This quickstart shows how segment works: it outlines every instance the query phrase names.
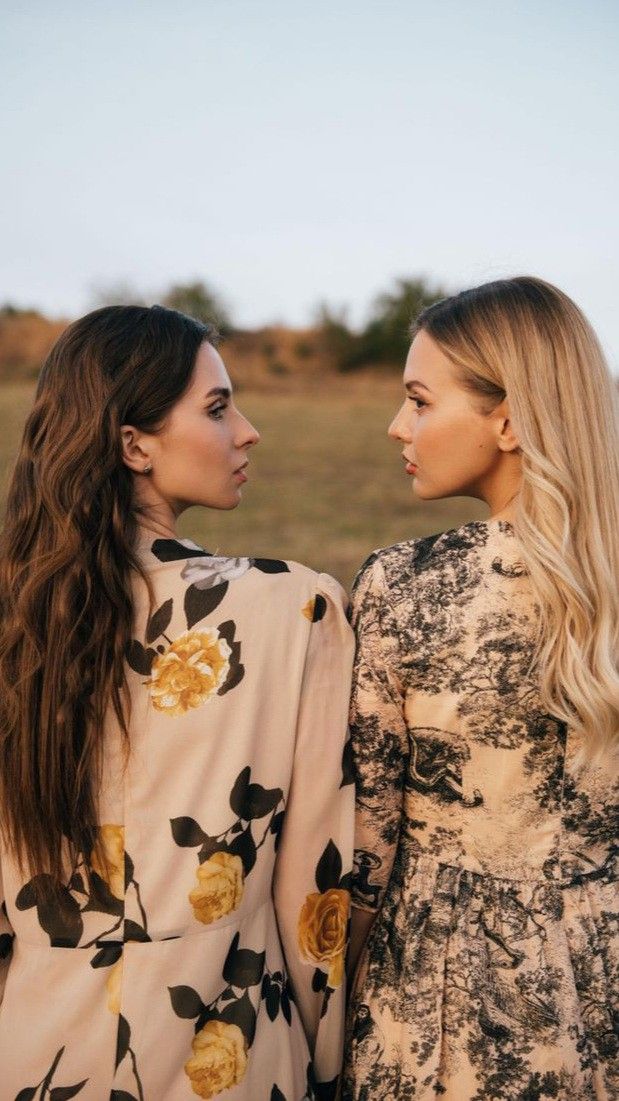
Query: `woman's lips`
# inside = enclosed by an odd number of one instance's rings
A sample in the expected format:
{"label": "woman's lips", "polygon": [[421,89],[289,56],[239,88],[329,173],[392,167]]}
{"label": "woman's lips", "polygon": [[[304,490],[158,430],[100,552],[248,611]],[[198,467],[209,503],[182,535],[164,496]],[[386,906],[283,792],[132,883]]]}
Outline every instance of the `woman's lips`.
{"label": "woman's lips", "polygon": [[413,463],[407,462],[405,468],[407,474],[411,475],[415,475],[417,472],[417,465]]}
{"label": "woman's lips", "polygon": [[235,471],[233,476],[239,481],[239,485],[245,483],[248,479],[245,469],[241,468]]}

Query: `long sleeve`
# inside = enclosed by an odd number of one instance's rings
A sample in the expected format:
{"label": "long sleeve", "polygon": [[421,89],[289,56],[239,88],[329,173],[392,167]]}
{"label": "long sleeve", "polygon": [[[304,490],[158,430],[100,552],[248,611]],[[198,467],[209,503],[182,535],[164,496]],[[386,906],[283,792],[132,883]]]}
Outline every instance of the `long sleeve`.
{"label": "long sleeve", "polygon": [[2,1003],[6,981],[11,959],[14,935],[12,927],[7,915],[6,903],[4,893],[1,862],[0,865],[0,1007]]}
{"label": "long sleeve", "polygon": [[374,553],[365,563],[355,581],[352,603],[352,621],[357,641],[353,681],[350,724],[354,775],[356,786],[355,848],[352,900],[353,907],[376,913],[380,908],[391,873],[400,831],[408,742],[404,711],[404,694],[400,677],[398,632],[380,559]]}
{"label": "long sleeve", "polygon": [[339,585],[327,575],[319,575],[316,595],[303,611],[312,620],[300,698],[293,774],[275,871],[274,888],[275,907],[292,988],[313,1057],[313,1070],[326,1098],[335,1094],[342,1056],[345,998],[344,963],[347,945],[354,816],[354,794],[348,761],[347,726],[354,637],[345,615],[346,597]]}

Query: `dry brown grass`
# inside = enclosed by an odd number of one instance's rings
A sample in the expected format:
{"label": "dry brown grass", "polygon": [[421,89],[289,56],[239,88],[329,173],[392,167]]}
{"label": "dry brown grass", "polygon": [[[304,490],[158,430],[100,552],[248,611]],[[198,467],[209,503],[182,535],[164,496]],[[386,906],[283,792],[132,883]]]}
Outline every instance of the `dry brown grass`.
{"label": "dry brown grass", "polygon": [[36,377],[40,366],[54,343],[68,323],[63,320],[53,321],[40,316],[35,313],[19,313],[14,316],[0,316],[0,381],[32,379]]}

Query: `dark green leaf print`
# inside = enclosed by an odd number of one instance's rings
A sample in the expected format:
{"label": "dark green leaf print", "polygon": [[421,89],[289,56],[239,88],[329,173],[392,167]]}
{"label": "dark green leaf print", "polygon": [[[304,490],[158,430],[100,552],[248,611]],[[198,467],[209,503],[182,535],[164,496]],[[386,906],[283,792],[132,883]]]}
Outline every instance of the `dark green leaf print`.
{"label": "dark green leaf print", "polygon": [[[126,1018],[120,1013],[119,1019],[117,1039],[116,1058],[116,1070],[128,1054],[130,1055],[131,1065],[137,1088],[139,1101],[144,1101],[144,1093],[138,1069],[136,1056],[134,1051],[131,1046],[131,1031],[130,1026]],[[121,1096],[123,1091],[117,1091]]]}
{"label": "dark green leaf print", "polygon": [[281,1005],[282,1013],[289,1027],[292,1023],[291,1002],[289,989],[287,986],[282,990],[281,999]]}
{"label": "dark green leaf print", "polygon": [[145,636],[146,640],[149,644],[153,642],[166,631],[171,619],[173,606],[173,600],[170,598],[164,602],[150,618],[147,624]]}
{"label": "dark green leaf print", "polygon": [[355,783],[354,762],[352,742],[349,737],[344,744],[342,759],[342,779],[340,784],[340,788]]}
{"label": "dark green leaf print", "polygon": [[230,794],[230,805],[239,818],[248,821],[261,818],[268,814],[281,802],[283,795],[282,788],[265,789],[262,785],[251,781],[251,768],[247,765],[236,779]]}
{"label": "dark green leaf print", "polygon": [[129,855],[125,850],[124,857],[124,872],[125,892],[134,880],[135,871],[133,861]]}
{"label": "dark green leaf print", "polygon": [[[243,868],[243,876],[247,877],[255,866],[258,851],[265,843],[268,836],[275,835],[276,849],[283,812],[277,810],[283,800],[283,791],[279,788],[267,789],[251,780],[251,769],[246,765],[235,779],[229,798],[231,809],[239,817],[220,833],[211,836],[192,818],[182,816],[171,820],[171,827],[174,839],[181,847],[199,847],[198,860],[201,866],[217,853],[226,853],[240,858]],[[259,820],[271,815],[262,830],[262,837],[257,829],[255,837],[252,828],[252,822]],[[205,919],[197,915],[199,920]]]}
{"label": "dark green leaf print", "polygon": [[237,931],[232,941],[223,968],[223,977],[231,986],[246,987],[256,985],[262,981],[265,959],[265,952],[257,953],[248,949],[238,949],[240,935]]}
{"label": "dark green leaf print", "polygon": [[232,648],[235,644],[234,639],[236,627],[233,620],[228,620],[221,623],[217,628],[219,636],[224,639]]}
{"label": "dark green leaf print", "polygon": [[[201,864],[207,861],[215,852],[222,851],[228,851],[228,846],[226,842],[216,837],[205,837],[205,838],[199,850],[198,855],[199,863]],[[241,832],[232,827],[229,833],[233,832]]]}
{"label": "dark green leaf print", "polygon": [[312,988],[315,993],[318,993],[325,990],[327,986],[327,981],[328,977],[326,972],[316,968],[313,975],[312,982]]}
{"label": "dark green leaf print", "polygon": [[117,916],[122,916],[124,908],[124,901],[112,894],[108,885],[97,872],[91,872],[91,878],[92,886],[90,895],[87,902],[82,908],[82,912],[94,911]]}
{"label": "dark green leaf print", "polygon": [[78,1083],[64,1087],[60,1086],[52,1087],[52,1082],[65,1050],[64,1045],[57,1053],[49,1069],[40,1083],[36,1086],[22,1088],[15,1097],[15,1101],[33,1101],[39,1093],[39,1101],[48,1098],[52,1101],[67,1101],[78,1094],[88,1082],[87,1078]]}
{"label": "dark green leaf print", "polygon": [[76,872],[71,876],[68,886],[70,890],[81,893],[85,893],[85,889],[83,877],[80,873]]}
{"label": "dark green leaf print", "polygon": [[153,542],[151,549],[154,556],[162,562],[169,562],[185,560],[189,558],[208,557],[212,557],[210,553],[202,548],[196,547],[189,548],[177,540],[169,539],[158,539]]}
{"label": "dark green leaf print", "polygon": [[254,1043],[256,1024],[256,1012],[246,990],[242,997],[232,1002],[227,1003],[219,1015],[219,1019],[229,1024],[235,1024],[241,1029],[249,1047]]}
{"label": "dark green leaf print", "polygon": [[236,834],[227,847],[228,852],[239,857],[243,863],[244,872],[246,876],[250,873],[256,862],[257,849],[250,827],[241,832]]}
{"label": "dark green leaf print", "polygon": [[[70,887],[56,881],[48,875],[35,876],[20,889],[15,901],[17,909],[24,910],[36,907],[39,924],[49,937],[51,947],[89,948],[96,946],[97,951],[91,963],[92,967],[107,967],[113,962],[108,956],[116,950],[123,922],[124,899],[116,896],[102,876],[91,868],[89,885],[86,875],[85,862],[80,858],[77,868],[69,878]],[[120,852],[114,855],[119,862],[124,857],[125,889],[133,888],[142,919],[140,934],[132,939],[148,940],[146,915],[141,900],[139,883],[135,880],[133,863],[122,847],[122,827],[107,824],[101,827],[104,834],[106,830],[120,836]],[[84,930],[83,914],[104,914],[94,937],[90,931],[88,941],[83,942]],[[117,869],[112,858],[112,881],[121,892],[123,883],[117,885],[117,872],[123,869],[123,863]]]}
{"label": "dark green leaf print", "polygon": [[252,950],[239,947],[240,934],[237,932],[232,940],[223,969],[223,977],[228,985],[206,1006],[197,992],[189,987],[173,987],[169,989],[173,1011],[182,1019],[194,1018],[194,1032],[197,1036],[210,1021],[236,1025],[242,1032],[249,1049],[253,1044],[256,1027],[256,1011],[248,993],[249,988],[262,985],[265,953],[257,953]]}
{"label": "dark green leaf print", "polygon": [[229,799],[231,808],[236,815],[240,818],[244,818],[244,813],[246,798],[246,793],[250,782],[251,770],[250,766],[246,766],[239,774],[236,779],[231,790]]}
{"label": "dark green leaf print", "polygon": [[[36,876],[21,888],[16,898],[16,907],[20,910],[25,910],[36,906],[39,924],[49,936],[51,947],[77,947],[83,932],[83,924],[79,905],[66,886],[57,884],[50,876],[44,874]],[[37,893],[37,885],[43,888],[42,893]]]}
{"label": "dark green leaf print", "polygon": [[152,669],[152,663],[157,655],[155,650],[150,648],[146,649],[137,639],[131,639],[126,646],[125,656],[128,664],[132,670],[143,676],[150,676]]}
{"label": "dark green leaf print", "polygon": [[110,1101],[138,1101],[138,1099],[132,1094],[124,1090],[117,1090],[113,1089],[110,1094]]}
{"label": "dark green leaf print", "polygon": [[122,957],[122,945],[117,943],[103,945],[91,960],[90,965],[94,968],[108,967],[113,965]]}
{"label": "dark green leaf print", "polygon": [[338,888],[342,871],[342,860],[339,851],[331,839],[329,841],[316,867],[316,883],[320,892],[325,892],[331,888]]}
{"label": "dark green leaf print", "polygon": [[269,983],[266,994],[264,998],[267,1013],[271,1021],[275,1020],[280,1010],[281,990],[277,984]]}
{"label": "dark green leaf print", "polygon": [[286,562],[279,560],[255,558],[252,561],[253,566],[260,571],[267,574],[286,573],[290,572]]}
{"label": "dark green leaf print", "polygon": [[190,986],[180,985],[181,986],[169,987],[169,991],[173,1009],[178,1017],[188,1019],[194,1019],[201,1014],[206,1007],[196,992]]}
{"label": "dark green leaf print", "polygon": [[145,928],[136,922],[130,919],[125,919],[123,925],[123,938],[125,942],[135,942],[144,943],[151,942],[151,938],[148,934]]}
{"label": "dark green leaf print", "polygon": [[170,820],[173,837],[176,844],[181,847],[195,847],[205,842],[206,836],[200,826],[192,817],[182,816]]}
{"label": "dark green leaf print", "polygon": [[261,1000],[264,1001],[268,1017],[272,1021],[276,1020],[280,1012],[290,1027],[292,1022],[292,995],[287,976],[281,971],[277,970],[273,972],[265,971],[262,982],[261,993]]}
{"label": "dark green leaf print", "polygon": [[275,837],[275,843],[274,847],[276,852],[278,851],[281,838],[282,830],[285,818],[285,811],[279,811],[274,817],[271,822],[270,831]]}
{"label": "dark green leaf print", "polygon": [[283,794],[281,788],[267,789],[256,783],[252,783],[247,786],[244,804],[240,817],[248,821],[264,817],[277,807],[281,800]]}
{"label": "dark green leaf print", "polygon": [[48,876],[36,876],[22,886],[17,895],[15,901],[16,908],[22,912],[35,906],[37,901],[37,894],[35,889],[37,881],[48,880],[50,886],[54,881]]}
{"label": "dark green leaf print", "polygon": [[286,1097],[276,1084],[274,1084],[271,1093],[270,1097],[270,1101],[287,1101]]}
{"label": "dark green leaf print", "polygon": [[219,689],[216,695],[222,696],[237,686],[242,681],[245,674],[245,666],[239,662],[240,650],[240,643],[235,643],[232,649],[232,653],[230,657],[230,669],[225,681]]}
{"label": "dark green leaf print", "polygon": [[115,1063],[117,1069],[129,1050],[131,1036],[129,1023],[121,1013],[119,1019],[117,1038],[116,1058]]}
{"label": "dark green leaf print", "polygon": [[327,610],[327,603],[325,597],[320,594],[317,594],[314,602],[312,617],[312,622],[315,623],[321,621],[324,617]]}
{"label": "dark green leaf print", "polygon": [[87,1083],[88,1079],[85,1079],[73,1086],[63,1087],[55,1087],[50,1090],[50,1101],[68,1101],[79,1093]]}
{"label": "dark green leaf print", "polygon": [[190,585],[185,592],[184,607],[188,629],[190,629],[197,623],[213,612],[219,605],[225,597],[229,583],[225,582],[208,589],[201,589],[194,585]]}
{"label": "dark green leaf print", "polygon": [[5,933],[0,935],[0,960],[4,960],[8,958],[11,952],[13,943],[14,935]]}

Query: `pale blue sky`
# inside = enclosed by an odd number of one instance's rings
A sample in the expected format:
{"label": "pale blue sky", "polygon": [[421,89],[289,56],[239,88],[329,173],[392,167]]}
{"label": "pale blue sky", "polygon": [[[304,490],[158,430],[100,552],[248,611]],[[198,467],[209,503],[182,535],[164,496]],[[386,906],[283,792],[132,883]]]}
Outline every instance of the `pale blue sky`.
{"label": "pale blue sky", "polygon": [[95,287],[124,280],[147,292],[198,276],[222,293],[241,325],[278,320],[306,324],[320,300],[350,305],[352,321],[361,320],[373,296],[398,276],[421,273],[454,289],[505,274],[532,272],[555,281],[585,308],[619,368],[619,224],[616,212],[619,189],[619,5],[613,0],[469,0],[465,2],[294,0],[145,0],[0,2],[0,117],[4,165],[0,187],[0,299],[72,316],[91,307]]}

